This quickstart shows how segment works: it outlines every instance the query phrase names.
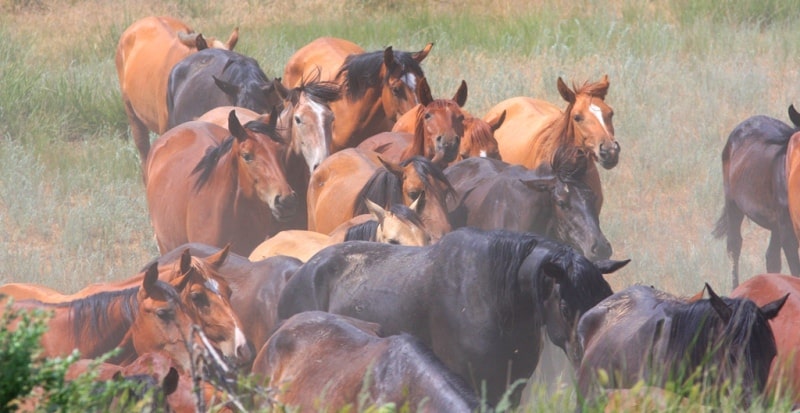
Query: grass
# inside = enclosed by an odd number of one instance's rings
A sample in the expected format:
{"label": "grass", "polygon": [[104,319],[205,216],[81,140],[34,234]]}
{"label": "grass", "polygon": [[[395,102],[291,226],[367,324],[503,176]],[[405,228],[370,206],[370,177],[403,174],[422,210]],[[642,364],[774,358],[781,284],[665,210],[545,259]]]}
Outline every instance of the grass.
{"label": "grass", "polygon": [[[614,247],[614,259],[632,258],[632,263],[610,278],[615,290],[634,283],[649,284],[682,296],[696,293],[707,281],[720,292],[730,291],[730,266],[723,241],[709,235],[722,206],[720,153],[729,132],[749,115],[766,114],[788,122],[786,108],[800,96],[800,77],[795,56],[800,34],[792,17],[797,3],[777,0],[668,0],[660,2],[579,0],[570,2],[524,1],[387,1],[369,0],[274,2],[245,1],[240,7],[198,1],[0,0],[0,209],[0,282],[37,282],[71,293],[87,283],[125,278],[158,254],[148,217],[136,152],[129,138],[113,62],[117,38],[131,22],[148,15],[166,14],[180,17],[204,33],[224,38],[235,25],[242,28],[238,51],[256,58],[269,76],[280,76],[291,53],[322,34],[347,38],[372,51],[390,45],[403,50],[418,50],[432,40],[436,45],[424,64],[434,96],[452,96],[462,78],[469,84],[468,110],[480,116],[502,99],[523,94],[563,105],[555,86],[557,76],[575,84],[609,74],[612,84],[606,101],[614,107],[616,135],[622,149],[619,166],[601,173],[606,201],[601,217],[602,227]],[[741,267],[742,279],[763,272],[768,233],[746,220]]]}

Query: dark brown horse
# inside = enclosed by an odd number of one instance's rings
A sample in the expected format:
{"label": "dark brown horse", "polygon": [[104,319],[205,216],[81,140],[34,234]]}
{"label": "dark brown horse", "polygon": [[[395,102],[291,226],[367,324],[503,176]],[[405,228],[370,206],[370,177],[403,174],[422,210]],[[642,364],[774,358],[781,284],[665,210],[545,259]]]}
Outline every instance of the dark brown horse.
{"label": "dark brown horse", "polygon": [[520,165],[511,165],[502,161],[486,158],[473,158],[462,161],[446,169],[445,174],[455,189],[460,206],[451,205],[451,210],[461,208],[462,221],[452,220],[457,226],[470,226],[488,230],[500,229],[541,234],[573,246],[590,259],[608,259],[612,253],[612,247],[600,228],[599,214],[595,208],[595,194],[583,181],[589,159],[581,149],[571,148],[558,151],[551,164],[532,171]]}
{"label": "dark brown horse", "polygon": [[238,29],[234,30],[227,42],[223,43],[211,38],[207,40],[184,23],[174,18],[150,16],[139,20],[130,25],[121,36],[117,48],[115,62],[124,106],[135,142],[143,166],[147,157],[150,146],[149,130],[160,135],[167,131],[168,115],[166,104],[168,78],[173,66],[187,56],[208,47],[233,50],[238,40]]}
{"label": "dark brown horse", "polygon": [[276,221],[286,220],[296,213],[297,202],[295,194],[287,181],[284,168],[286,144],[275,129],[275,115],[269,124],[257,121],[248,122],[243,128],[232,110],[227,129],[209,123],[194,121],[182,124],[170,130],[155,142],[147,163],[145,182],[150,215],[161,253],[165,253],[186,242],[199,242],[220,247],[231,244],[231,251],[246,255],[267,237],[277,232]]}
{"label": "dark brown horse", "polygon": [[[575,146],[584,149],[607,170],[617,165],[620,147],[615,138],[612,120],[613,109],[604,102],[609,86],[608,76],[604,76],[601,80],[570,89],[560,77],[557,81],[558,91],[568,105],[563,111],[551,103],[526,97],[516,97],[508,99],[491,108],[483,119],[491,123],[505,114],[505,120],[502,125],[495,133],[502,159],[510,164],[520,164],[530,169],[549,163],[554,153],[562,146]],[[597,196],[597,210],[601,211],[603,195],[598,172],[593,162],[589,167],[585,179]]]}
{"label": "dark brown horse", "polygon": [[282,105],[282,97],[286,92],[279,79],[269,79],[255,59],[230,50],[214,49],[206,49],[195,53],[191,54],[176,64],[170,71],[167,92],[168,129],[185,122],[195,120],[208,111],[219,106],[234,106],[246,108],[259,113],[270,113],[274,107]]}
{"label": "dark brown horse", "polygon": [[[634,286],[619,292],[601,302],[582,316],[577,329],[584,351],[578,374],[578,391],[579,405],[589,407],[595,406],[602,389],[630,388],[643,381],[645,385],[663,388],[667,386],[680,392],[690,392],[694,384],[704,385],[706,396],[718,397],[738,388],[742,390],[740,396],[745,407],[762,392],[766,384],[771,362],[776,354],[776,344],[768,321],[777,316],[788,295],[760,307],[748,299],[736,298],[721,298],[706,284],[710,298],[689,302],[650,287]],[[601,369],[606,380],[600,380]]]}
{"label": "dark brown horse", "polygon": [[334,245],[323,250],[301,267],[289,281],[280,297],[278,313],[282,320],[303,311],[321,310],[379,323],[386,334],[410,333],[420,339],[451,369],[479,390],[485,383],[488,401],[496,404],[510,382],[530,377],[537,364],[542,341],[542,327],[546,327],[551,340],[566,351],[574,362],[581,355],[573,332],[579,316],[613,292],[601,274],[615,271],[628,262],[601,261],[593,263],[570,247],[532,234],[507,231],[484,231],[463,227],[447,234],[438,242],[426,247],[412,247],[363,242],[351,242]]}
{"label": "dark brown horse", "polygon": [[283,83],[292,88],[301,80],[319,73],[322,80],[335,81],[341,85],[343,98],[331,104],[336,119],[333,132],[333,152],[355,146],[368,137],[384,131],[390,131],[397,118],[418,103],[415,94],[416,82],[425,75],[420,65],[432,48],[431,42],[421,51],[413,53],[393,50],[391,46],[381,51],[367,52],[350,41],[328,37],[321,37],[298,50],[288,61],[284,72]]}
{"label": "dark brown horse", "polygon": [[[460,153],[460,147],[464,132],[465,113],[461,109],[466,102],[467,92],[466,82],[462,81],[461,85],[452,99],[433,99],[427,80],[422,78],[417,88],[417,95],[420,103],[402,116],[391,132],[383,132],[368,138],[359,144],[358,148],[375,151],[381,154],[381,158],[390,162],[399,163],[414,156],[424,156],[442,168],[456,159]],[[402,120],[402,128],[398,126]]]}
{"label": "dark brown horse", "polygon": [[742,244],[741,225],[745,216],[771,232],[766,254],[766,271],[770,273],[781,273],[781,248],[783,250],[792,275],[800,275],[800,258],[798,254],[798,241],[794,233],[788,207],[786,158],[789,139],[798,130],[775,118],[760,115],[749,118],[736,126],[730,134],[722,153],[722,173],[725,204],[712,234],[718,238],[726,236],[727,251],[732,263],[732,284],[734,289],[739,284],[739,260]]}
{"label": "dark brown horse", "polygon": [[325,410],[338,411],[347,405],[361,412],[372,406],[382,406],[392,402],[398,409],[418,412],[475,412],[480,404],[478,398],[462,379],[451,372],[427,347],[414,337],[406,334],[380,337],[378,325],[349,317],[317,311],[299,313],[283,322],[259,353],[253,366],[253,373],[276,391],[274,398],[280,405],[305,411]]}

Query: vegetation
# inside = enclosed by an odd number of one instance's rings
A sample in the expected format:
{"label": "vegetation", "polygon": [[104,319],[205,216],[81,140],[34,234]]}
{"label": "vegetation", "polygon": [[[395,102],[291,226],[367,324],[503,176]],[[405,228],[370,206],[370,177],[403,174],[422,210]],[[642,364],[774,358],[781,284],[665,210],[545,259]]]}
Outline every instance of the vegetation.
{"label": "vegetation", "polygon": [[[506,97],[526,95],[563,105],[554,85],[560,75],[569,85],[610,75],[611,87],[606,101],[614,107],[616,135],[622,147],[619,166],[601,173],[605,194],[601,225],[614,248],[614,259],[632,258],[632,263],[609,279],[616,290],[640,282],[678,294],[693,295],[707,282],[720,292],[730,291],[730,266],[723,242],[709,235],[722,206],[721,151],[730,130],[748,117],[762,113],[788,122],[786,108],[800,96],[800,77],[795,56],[800,37],[794,17],[797,3],[778,0],[672,0],[643,2],[630,0],[554,2],[521,0],[440,2],[379,0],[244,2],[235,10],[230,4],[198,1],[0,0],[0,189],[0,282],[36,282],[70,293],[89,283],[126,278],[158,254],[148,217],[136,149],[130,139],[115,72],[114,57],[118,37],[131,22],[148,15],[170,15],[182,18],[203,33],[225,37],[235,25],[242,30],[237,50],[257,59],[269,76],[282,76],[283,66],[293,52],[315,38],[325,35],[347,38],[372,51],[390,45],[403,50],[418,50],[430,40],[436,45],[423,65],[435,96],[451,96],[463,78],[469,84],[467,110],[479,116]],[[768,233],[749,222],[745,224],[741,271],[743,280],[763,271]],[[549,395],[534,410],[562,411],[565,405]]]}

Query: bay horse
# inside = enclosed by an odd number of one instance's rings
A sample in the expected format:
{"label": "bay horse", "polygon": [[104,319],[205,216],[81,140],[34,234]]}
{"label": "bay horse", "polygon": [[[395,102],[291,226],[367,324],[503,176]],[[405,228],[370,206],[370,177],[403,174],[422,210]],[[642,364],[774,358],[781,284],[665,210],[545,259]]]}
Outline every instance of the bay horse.
{"label": "bay horse", "polygon": [[362,200],[367,198],[387,209],[398,202],[409,206],[418,198],[423,197],[417,208],[419,214],[433,242],[452,229],[446,203],[448,198],[454,196],[454,191],[441,170],[428,159],[421,157],[413,157],[398,164],[382,160],[378,153],[355,148],[350,148],[331,154],[311,176],[308,195],[308,216],[309,230],[325,233],[330,233],[337,226],[355,216],[368,213]]}
{"label": "bay horse", "polygon": [[726,237],[727,253],[732,262],[732,285],[734,289],[739,283],[739,260],[742,244],[741,225],[745,216],[760,226],[770,231],[770,239],[766,253],[766,272],[778,274],[781,270],[781,248],[784,253],[792,275],[800,275],[800,258],[798,254],[798,241],[794,233],[788,207],[787,174],[787,148],[790,137],[799,130],[798,126],[792,127],[777,119],[762,115],[755,115],[738,124],[729,135],[721,155],[724,198],[723,209],[712,233],[715,238]]}
{"label": "bay horse", "polygon": [[485,388],[489,403],[496,404],[510,382],[529,377],[537,365],[542,342],[542,327],[546,327],[551,340],[575,360],[580,354],[573,339],[578,317],[613,292],[602,275],[623,267],[628,261],[600,261],[593,263],[570,247],[534,234],[498,230],[484,231],[472,228],[461,228],[444,235],[438,242],[424,248],[354,241],[331,246],[323,250],[298,269],[284,288],[278,304],[278,315],[282,320],[304,311],[319,310],[348,316],[380,324],[385,334],[411,333],[433,350],[445,365],[477,389]]}
{"label": "bay horse", "polygon": [[465,115],[462,109],[467,97],[467,86],[464,80],[452,99],[433,99],[427,80],[422,77],[417,88],[418,104],[401,117],[403,128],[398,128],[399,120],[391,132],[383,132],[368,138],[359,144],[357,148],[376,151],[385,160],[397,163],[415,156],[424,156],[441,168],[456,160],[460,152],[461,141],[465,133],[464,123]]}
{"label": "bay horse", "polygon": [[397,409],[418,412],[473,412],[479,410],[479,399],[462,378],[452,372],[418,339],[408,334],[400,334],[384,337],[380,335],[380,325],[349,317],[318,311],[310,311],[297,314],[282,322],[273,335],[260,351],[253,366],[252,374],[277,391],[273,399],[280,405],[305,411],[339,411],[346,406],[362,411],[370,410],[369,406],[383,406],[391,402]]}
{"label": "bay horse", "polygon": [[150,144],[149,130],[158,134],[166,133],[168,121],[167,102],[167,85],[170,73],[174,65],[191,54],[209,47],[233,50],[238,40],[238,28],[234,29],[227,41],[223,43],[213,38],[206,39],[182,21],[166,16],[149,16],[134,22],[122,33],[117,46],[115,62],[124,107],[135,143],[143,166],[149,152]]}
{"label": "bay horse", "polygon": [[[464,217],[461,221],[453,221],[458,226],[470,226],[487,230],[498,229],[537,233],[571,245],[591,260],[611,258],[613,248],[600,228],[599,214],[595,207],[595,194],[582,180],[590,160],[582,149],[572,147],[561,149],[555,154],[551,165],[541,166],[534,172],[520,165],[514,165],[488,158],[472,158],[459,162],[445,170],[445,175],[456,191]],[[449,209],[454,210],[460,206],[452,205]]]}
{"label": "bay horse", "polygon": [[381,51],[367,52],[357,45],[347,40],[329,37],[321,37],[302,47],[290,57],[285,67],[283,79],[284,84],[291,87],[316,72],[320,74],[322,80],[335,81],[341,85],[342,98],[331,104],[336,120],[333,131],[333,152],[356,145],[368,137],[384,131],[389,131],[397,118],[418,103],[415,94],[416,82],[425,76],[420,64],[427,56],[434,45],[430,42],[419,52],[394,51],[390,46]]}
{"label": "bay horse", "polygon": [[[562,146],[575,146],[583,148],[606,169],[611,169],[618,163],[620,146],[615,137],[612,119],[614,110],[604,101],[610,84],[605,74],[600,81],[593,83],[585,83],[579,87],[574,85],[571,90],[559,76],[557,83],[557,88],[561,96],[567,103],[567,107],[562,111],[556,106],[548,102],[527,97],[514,97],[501,102],[490,109],[483,118],[490,124],[505,112],[506,116],[502,126],[496,130],[494,135],[498,142],[501,158],[508,163],[522,165],[531,170],[549,162],[556,150]],[[599,175],[593,162],[588,168],[585,180],[597,195],[597,211],[601,211],[603,198]]]}
{"label": "bay horse", "polygon": [[764,306],[788,293],[788,298],[779,313],[769,321],[775,340],[777,355],[771,366],[771,370],[767,384],[767,389],[770,394],[778,396],[788,395],[796,406],[800,401],[800,354],[800,337],[797,333],[798,317],[800,310],[800,279],[794,276],[778,274],[759,274],[745,281],[732,291],[730,295],[751,300],[760,306]]}
{"label": "bay horse", "polygon": [[[578,373],[578,405],[590,408],[598,402],[599,391],[603,388],[630,388],[640,383],[659,388],[677,389],[678,393],[689,392],[693,385],[711,386],[705,396],[718,397],[739,387],[745,408],[763,391],[776,350],[773,333],[768,321],[777,317],[789,294],[760,307],[749,299],[720,297],[706,284],[710,298],[688,302],[651,287],[638,285],[627,288],[605,299],[581,317],[577,330],[584,352]],[[608,380],[598,380],[601,369]]]}
{"label": "bay horse", "polygon": [[266,240],[256,247],[249,257],[250,261],[258,261],[272,256],[283,255],[294,257],[305,262],[320,250],[330,245],[347,241],[357,240],[388,243],[393,244],[422,246],[430,244],[430,236],[425,229],[424,225],[415,210],[418,200],[410,207],[400,204],[395,204],[388,210],[367,199],[365,199],[370,213],[357,216],[339,226],[329,234],[324,234],[313,231],[297,230],[285,230]]}
{"label": "bay horse", "polygon": [[168,117],[167,130],[185,122],[194,120],[213,108],[221,106],[236,106],[246,108],[258,113],[270,113],[274,107],[282,105],[282,97],[286,92],[280,79],[270,79],[264,72],[257,61],[250,57],[230,50],[218,49],[205,49],[189,55],[173,66],[169,76],[166,99]]}
{"label": "bay horse", "polygon": [[245,255],[250,253],[262,240],[276,232],[275,222],[288,219],[296,213],[297,202],[295,193],[288,184],[284,168],[286,144],[275,129],[277,118],[272,116],[269,124],[254,120],[242,126],[234,112],[230,111],[228,129],[204,122],[194,121],[184,123],[172,129],[156,140],[146,166],[145,182],[148,206],[157,241],[162,254],[188,242],[199,242],[220,247],[231,243],[231,251]]}

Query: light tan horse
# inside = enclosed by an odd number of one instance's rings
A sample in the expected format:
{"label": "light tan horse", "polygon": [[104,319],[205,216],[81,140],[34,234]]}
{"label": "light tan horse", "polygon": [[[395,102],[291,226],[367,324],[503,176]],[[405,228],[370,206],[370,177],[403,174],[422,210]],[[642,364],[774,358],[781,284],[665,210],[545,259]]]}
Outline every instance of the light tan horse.
{"label": "light tan horse", "polygon": [[[543,164],[548,164],[559,147],[564,146],[575,146],[583,148],[606,169],[612,169],[617,163],[620,150],[619,143],[615,140],[612,108],[604,102],[609,85],[607,74],[601,80],[570,89],[560,77],[557,82],[558,91],[568,105],[563,111],[551,103],[527,97],[514,97],[501,102],[490,109],[483,119],[490,123],[496,121],[505,111],[506,117],[502,125],[496,130],[494,135],[498,142],[501,157],[505,162],[523,165],[529,169],[535,169]],[[600,212],[603,198],[599,174],[593,162],[586,174],[586,181],[597,195],[597,208]]]}

